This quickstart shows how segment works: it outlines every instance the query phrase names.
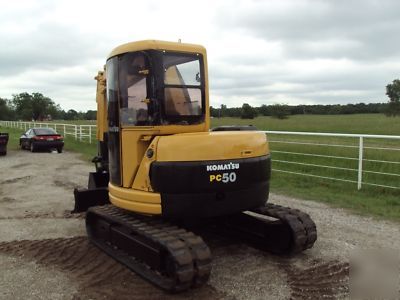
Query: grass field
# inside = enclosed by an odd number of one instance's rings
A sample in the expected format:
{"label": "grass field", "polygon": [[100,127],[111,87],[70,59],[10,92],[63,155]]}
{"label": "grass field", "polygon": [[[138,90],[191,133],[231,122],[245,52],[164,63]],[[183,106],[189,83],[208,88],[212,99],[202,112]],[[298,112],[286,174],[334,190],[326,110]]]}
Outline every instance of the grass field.
{"label": "grass field", "polygon": [[[358,157],[358,139],[349,138],[277,135],[269,134],[270,146],[272,153],[273,169],[348,180],[357,181]],[[271,185],[271,191],[296,197],[321,201],[329,203],[333,205],[352,209],[358,212],[400,220],[400,190],[364,185],[360,191],[356,190],[358,184],[297,175],[274,171]],[[262,130],[281,131],[295,131],[370,134],[400,135],[400,120],[396,118],[389,118],[380,114],[324,116],[318,115],[297,115],[285,120],[280,120],[268,117],[259,117],[252,120],[246,120],[231,118],[212,119],[212,126],[238,124],[253,125]],[[400,187],[400,140],[390,140],[364,139],[364,156],[363,169],[368,172],[363,173],[363,182]],[[322,155],[351,158],[351,159],[319,157],[315,155]],[[379,160],[392,161],[397,163],[381,163],[370,160]],[[378,172],[397,174],[397,176],[392,176],[373,173]],[[308,166],[302,164],[322,165],[326,167]],[[373,148],[391,148],[397,150],[386,150]],[[286,152],[302,153],[307,155],[295,154]],[[328,167],[339,167],[344,169],[334,169]],[[328,146],[313,145],[319,143]]]}
{"label": "grass field", "polygon": [[[348,180],[357,181],[358,155],[358,140],[351,138],[291,136],[285,136],[268,134],[272,153],[273,169]],[[360,191],[356,190],[358,184],[319,178],[302,176],[290,174],[278,171],[273,171],[271,186],[271,192],[307,199],[321,201],[335,206],[349,208],[359,213],[371,215],[400,221],[400,189],[393,189],[364,185]],[[302,115],[292,116],[288,119],[279,120],[268,117],[259,117],[252,120],[246,120],[231,118],[212,119],[212,126],[239,124],[248,125],[252,124],[263,130],[351,133],[400,135],[400,120],[396,118],[389,118],[379,114],[366,114],[362,115],[340,115],[334,116]],[[400,187],[400,145],[400,141],[380,140],[365,140],[363,145],[370,148],[365,149],[363,169],[370,172],[363,173],[363,182]],[[96,145],[77,142],[73,137],[67,136],[65,149],[82,153],[82,158],[88,161],[96,154]],[[18,135],[23,131],[6,128],[11,133],[10,148],[17,148],[17,141],[13,135]],[[350,159],[320,157],[315,155],[322,155],[352,158]],[[382,163],[369,160],[379,160],[392,161],[398,163]],[[397,174],[397,176],[377,174],[372,172],[379,172]],[[385,150],[372,148],[390,148],[399,150]],[[329,146],[310,145],[323,143]],[[293,154],[289,152],[303,153],[308,155]],[[328,167],[339,167],[343,169],[334,169]],[[89,124],[85,121],[76,124]],[[304,164],[312,164],[316,166],[308,166]],[[319,167],[315,165],[321,165],[326,167]]]}
{"label": "grass field", "polygon": [[65,124],[82,125],[96,125],[96,121],[94,120],[54,120],[50,122],[57,123]]}
{"label": "grass field", "polygon": [[223,125],[237,124],[246,125],[253,125],[262,130],[300,131],[309,132],[321,132],[344,133],[377,134],[400,135],[400,118],[391,118],[387,117],[382,114],[354,114],[352,115],[297,115],[291,116],[287,119],[281,120],[269,117],[258,117],[252,120],[236,118],[214,118],[210,121],[213,127]]}

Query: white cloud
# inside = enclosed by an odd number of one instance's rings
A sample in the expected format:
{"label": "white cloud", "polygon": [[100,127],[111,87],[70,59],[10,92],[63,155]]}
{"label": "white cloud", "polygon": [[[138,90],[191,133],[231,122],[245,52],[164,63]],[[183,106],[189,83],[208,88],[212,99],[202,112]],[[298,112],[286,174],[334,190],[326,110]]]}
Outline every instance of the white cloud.
{"label": "white cloud", "polygon": [[399,76],[400,41],[397,37],[400,26],[398,1],[324,1],[299,0],[285,1],[229,0],[211,1],[155,1],[70,1],[31,0],[7,1],[0,0],[0,38],[2,42],[0,49],[0,96],[9,98],[12,94],[22,92],[41,92],[50,97],[66,109],[86,110],[95,108],[95,83],[93,77],[105,62],[107,55],[115,46],[129,41],[145,39],[182,40],[186,42],[203,44],[208,49],[211,96],[211,104],[217,106],[222,103],[235,107],[245,102],[256,105],[280,102],[292,104],[368,102],[385,101],[385,85]]}

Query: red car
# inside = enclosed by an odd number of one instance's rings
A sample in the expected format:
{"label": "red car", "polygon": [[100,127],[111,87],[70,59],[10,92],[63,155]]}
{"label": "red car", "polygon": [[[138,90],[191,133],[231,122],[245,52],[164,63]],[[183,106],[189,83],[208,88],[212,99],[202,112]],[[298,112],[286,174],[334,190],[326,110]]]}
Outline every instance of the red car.
{"label": "red car", "polygon": [[59,134],[52,128],[31,128],[21,136],[19,141],[21,149],[28,149],[32,152],[39,150],[47,150],[56,149],[58,153],[62,153],[63,148],[64,144],[63,137]]}

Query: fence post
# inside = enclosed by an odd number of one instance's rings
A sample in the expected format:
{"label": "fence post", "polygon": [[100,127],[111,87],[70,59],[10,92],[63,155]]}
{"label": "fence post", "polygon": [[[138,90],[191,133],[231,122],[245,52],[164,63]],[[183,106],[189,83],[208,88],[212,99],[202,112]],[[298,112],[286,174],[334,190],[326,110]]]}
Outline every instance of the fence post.
{"label": "fence post", "polygon": [[75,129],[75,135],[74,133],[75,137],[75,140],[77,140],[77,133],[78,135],[77,129],[77,125],[74,125]]}
{"label": "fence post", "polygon": [[79,125],[79,140],[82,141],[82,125]]}
{"label": "fence post", "polygon": [[63,133],[65,139],[66,137],[66,126],[67,125],[63,124]]}
{"label": "fence post", "polygon": [[91,137],[92,132],[91,128],[93,127],[90,125],[89,126],[89,141],[90,145],[92,141],[92,135]]}
{"label": "fence post", "polygon": [[363,162],[363,138],[361,135],[359,138],[359,155],[358,172],[358,190],[360,190],[362,186],[362,180]]}

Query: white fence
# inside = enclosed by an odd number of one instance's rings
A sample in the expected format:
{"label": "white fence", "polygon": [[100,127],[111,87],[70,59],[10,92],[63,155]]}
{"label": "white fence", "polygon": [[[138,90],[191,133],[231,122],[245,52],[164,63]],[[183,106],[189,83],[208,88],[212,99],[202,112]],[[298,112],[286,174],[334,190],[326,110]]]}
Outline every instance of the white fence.
{"label": "white fence", "polygon": [[[361,189],[363,185],[400,190],[400,136],[384,135],[350,134],[302,132],[272,131],[263,131],[268,135],[271,151],[273,155],[273,171],[296,175],[357,184],[357,189]],[[34,127],[48,127],[53,128],[65,137],[70,137],[80,141],[92,143],[96,140],[96,125],[83,125],[52,123],[34,122],[0,121],[0,126],[18,128],[22,131]]]}
{"label": "white fence", "polygon": [[[298,132],[276,131],[264,131],[268,134],[271,151],[273,155],[273,171],[297,175],[345,182],[357,184],[359,191],[363,185],[394,189],[400,190],[400,136],[388,135],[349,134],[327,133]],[[354,174],[346,177],[338,177],[322,175],[315,170],[322,170],[322,174],[328,170],[333,170],[345,172]],[[307,167],[301,172],[297,170],[284,168],[291,165],[302,166]],[[306,158],[312,158],[310,160],[323,159],[325,163],[308,163]],[[376,182],[365,181],[363,177],[369,177],[373,180],[378,178]],[[284,159],[280,159],[279,155],[285,155]],[[326,164],[328,160],[335,163]],[[340,161],[345,162],[341,164],[336,164]],[[306,137],[313,137],[308,141]],[[294,136],[298,140],[293,140]],[[340,156],[340,152],[345,153]],[[369,168],[365,167],[367,163]],[[287,149],[288,145],[292,146]],[[312,151],[316,149],[322,150]]]}
{"label": "white fence", "polygon": [[92,143],[96,140],[96,125],[84,125],[70,124],[47,122],[36,122],[4,121],[0,121],[0,125],[5,127],[18,128],[23,131],[33,127],[38,127],[51,128],[55,129],[58,133],[62,134],[65,138],[72,137],[76,140]]}

